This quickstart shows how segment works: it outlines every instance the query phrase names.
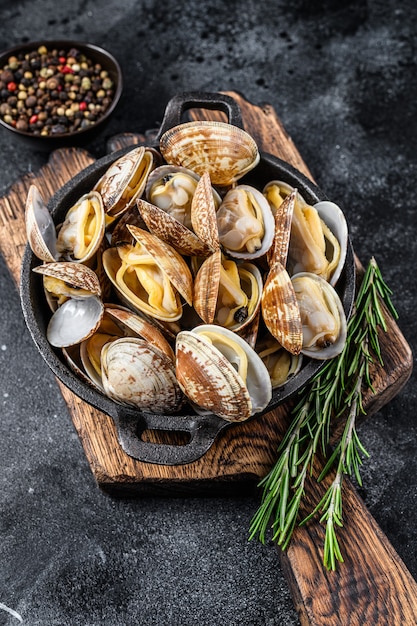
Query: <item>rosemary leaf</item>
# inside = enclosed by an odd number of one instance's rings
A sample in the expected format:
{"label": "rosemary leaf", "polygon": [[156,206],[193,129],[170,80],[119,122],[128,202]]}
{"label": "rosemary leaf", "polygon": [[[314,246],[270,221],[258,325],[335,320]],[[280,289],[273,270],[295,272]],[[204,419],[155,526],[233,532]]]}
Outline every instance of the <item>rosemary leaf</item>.
{"label": "rosemary leaf", "polygon": [[[391,301],[392,292],[383,279],[375,259],[371,258],[357,293],[355,305],[347,329],[347,339],[342,353],[325,364],[299,394],[291,412],[292,421],[278,449],[278,459],[270,471],[258,484],[262,491],[261,503],[250,524],[250,540],[257,536],[263,544],[269,527],[272,531],[272,539],[284,550],[288,549],[295,526],[306,524],[319,513],[319,521],[326,524],[323,551],[323,565],[330,570],[336,570],[336,562],[343,563],[343,557],[335,529],[343,527],[343,506],[342,487],[344,475],[354,476],[358,484],[362,484],[360,469],[365,458],[370,456],[359,439],[356,428],[357,417],[365,412],[363,404],[363,394],[366,389],[375,392],[372,384],[370,368],[376,361],[383,365],[378,335],[379,331],[387,329],[382,302],[396,320],[398,315]],[[323,496],[310,513],[299,521],[299,511],[305,492],[305,482],[308,476],[311,481],[315,457],[320,452],[326,461],[317,481],[321,481],[335,468],[334,476]],[[342,418],[346,419],[342,434],[331,450],[329,446],[332,425]]]}

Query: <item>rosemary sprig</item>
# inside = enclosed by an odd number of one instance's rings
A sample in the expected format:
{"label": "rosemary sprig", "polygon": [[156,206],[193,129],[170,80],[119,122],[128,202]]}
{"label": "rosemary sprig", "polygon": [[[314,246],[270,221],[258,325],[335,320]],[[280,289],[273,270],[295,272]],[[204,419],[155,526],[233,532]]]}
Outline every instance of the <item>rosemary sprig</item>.
{"label": "rosemary sprig", "polygon": [[[356,429],[356,418],[365,412],[363,405],[363,394],[366,388],[374,394],[369,368],[376,360],[383,365],[378,335],[380,327],[386,332],[386,324],[381,304],[381,300],[395,319],[399,317],[390,299],[392,292],[384,281],[374,257],[369,263],[357,294],[354,310],[348,324],[346,343],[341,354],[326,363],[312,380],[299,394],[298,401],[292,410],[292,422],[278,449],[278,458],[274,466],[259,484],[262,489],[261,503],[250,524],[250,540],[256,536],[264,544],[268,528],[272,528],[272,540],[285,550],[288,546],[299,517],[299,511],[305,492],[305,481],[312,473],[316,452],[321,452],[327,461],[317,481],[322,480],[336,464],[336,469],[334,477],[324,496],[316,506],[299,524],[306,524],[316,513],[321,513],[320,522],[326,524],[323,554],[323,565],[329,569],[336,570],[336,561],[344,562],[337,538],[337,528],[343,526],[342,484],[344,475],[354,475],[358,484],[362,484],[360,469],[363,457],[369,456],[358,436]],[[329,445],[332,423],[343,416],[347,416],[343,433],[333,450],[329,454]]]}

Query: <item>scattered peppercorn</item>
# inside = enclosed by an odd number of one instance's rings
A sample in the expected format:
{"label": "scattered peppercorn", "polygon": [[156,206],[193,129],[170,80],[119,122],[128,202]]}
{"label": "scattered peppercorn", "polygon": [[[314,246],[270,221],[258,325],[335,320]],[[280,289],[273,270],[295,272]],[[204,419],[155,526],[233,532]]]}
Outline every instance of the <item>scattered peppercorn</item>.
{"label": "scattered peppercorn", "polygon": [[40,46],[37,50],[10,57],[6,65],[0,69],[0,117],[6,124],[32,134],[41,136],[66,134],[92,126],[103,116],[111,103],[115,92],[113,82],[107,71],[76,48],[72,48],[68,51],[53,49],[48,50],[45,46]]}

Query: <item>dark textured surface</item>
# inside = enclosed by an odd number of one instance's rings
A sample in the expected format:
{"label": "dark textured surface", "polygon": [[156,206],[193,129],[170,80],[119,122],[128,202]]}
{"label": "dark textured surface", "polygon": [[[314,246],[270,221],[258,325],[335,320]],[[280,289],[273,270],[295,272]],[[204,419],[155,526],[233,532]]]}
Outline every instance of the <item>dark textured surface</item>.
{"label": "dark textured surface", "polygon": [[[0,3],[0,49],[31,39],[74,38],[104,46],[118,58],[125,76],[125,92],[112,122],[89,149],[97,157],[104,153],[107,136],[120,132],[142,132],[159,124],[168,98],[183,90],[238,90],[255,103],[272,104],[322,189],[347,212],[355,250],[364,264],[374,254],[393,293],[400,317],[399,325],[414,351],[416,347],[416,181],[417,172],[416,69],[417,5],[413,2],[339,2],[335,0],[311,3],[305,0],[240,2],[109,1],[75,0],[70,3],[43,1]],[[0,444],[1,515],[0,520],[0,602],[18,612],[29,626],[98,626],[238,624],[294,626],[298,622],[275,548],[247,542],[248,523],[259,501],[255,498],[149,499],[128,502],[110,499],[97,488],[54,379],[34,347],[24,324],[18,297],[3,260],[0,265],[0,367],[1,429]],[[415,380],[414,376],[403,391],[359,430],[370,455],[364,466],[362,496],[374,517],[412,573],[417,576]],[[48,158],[0,132],[0,194],[4,194],[11,183],[29,170],[36,171]],[[0,625],[19,624],[17,618],[0,609]]]}

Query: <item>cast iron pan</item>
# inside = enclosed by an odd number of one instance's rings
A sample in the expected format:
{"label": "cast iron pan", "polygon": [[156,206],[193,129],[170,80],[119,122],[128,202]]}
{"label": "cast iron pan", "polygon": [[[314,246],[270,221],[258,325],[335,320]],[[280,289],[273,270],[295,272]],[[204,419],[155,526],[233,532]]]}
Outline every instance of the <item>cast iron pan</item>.
{"label": "cast iron pan", "polygon": [[[83,400],[111,417],[115,423],[120,444],[127,454],[141,461],[169,465],[183,464],[195,461],[207,452],[221,431],[234,425],[212,414],[196,415],[189,407],[184,414],[160,415],[131,409],[118,404],[99,392],[72,372],[60,352],[52,347],[46,339],[46,328],[51,314],[44,296],[41,276],[31,270],[40,263],[27,245],[23,258],[20,290],[21,302],[25,320],[32,337],[42,356],[58,379]],[[158,147],[159,138],[166,129],[181,123],[184,112],[191,108],[203,108],[225,112],[230,123],[243,128],[240,108],[232,98],[223,94],[194,92],[177,95],[168,103],[162,125],[152,147]],[[300,172],[285,162],[270,154],[261,153],[260,164],[240,181],[262,188],[271,179],[280,179],[297,188],[309,203],[313,204],[326,198],[323,192]],[[128,148],[99,159],[62,187],[51,199],[48,206],[56,224],[62,221],[67,211],[83,194],[88,192],[113,161],[132,148]],[[317,373],[324,363],[316,360],[307,360],[301,371],[280,389],[274,390],[272,399],[265,412],[275,408],[303,387],[312,376]],[[347,318],[350,316],[355,294],[355,266],[352,246],[349,240],[346,262],[337,286]],[[153,443],[142,440],[141,435],[145,430],[166,431],[185,433],[189,441],[183,445]]]}

